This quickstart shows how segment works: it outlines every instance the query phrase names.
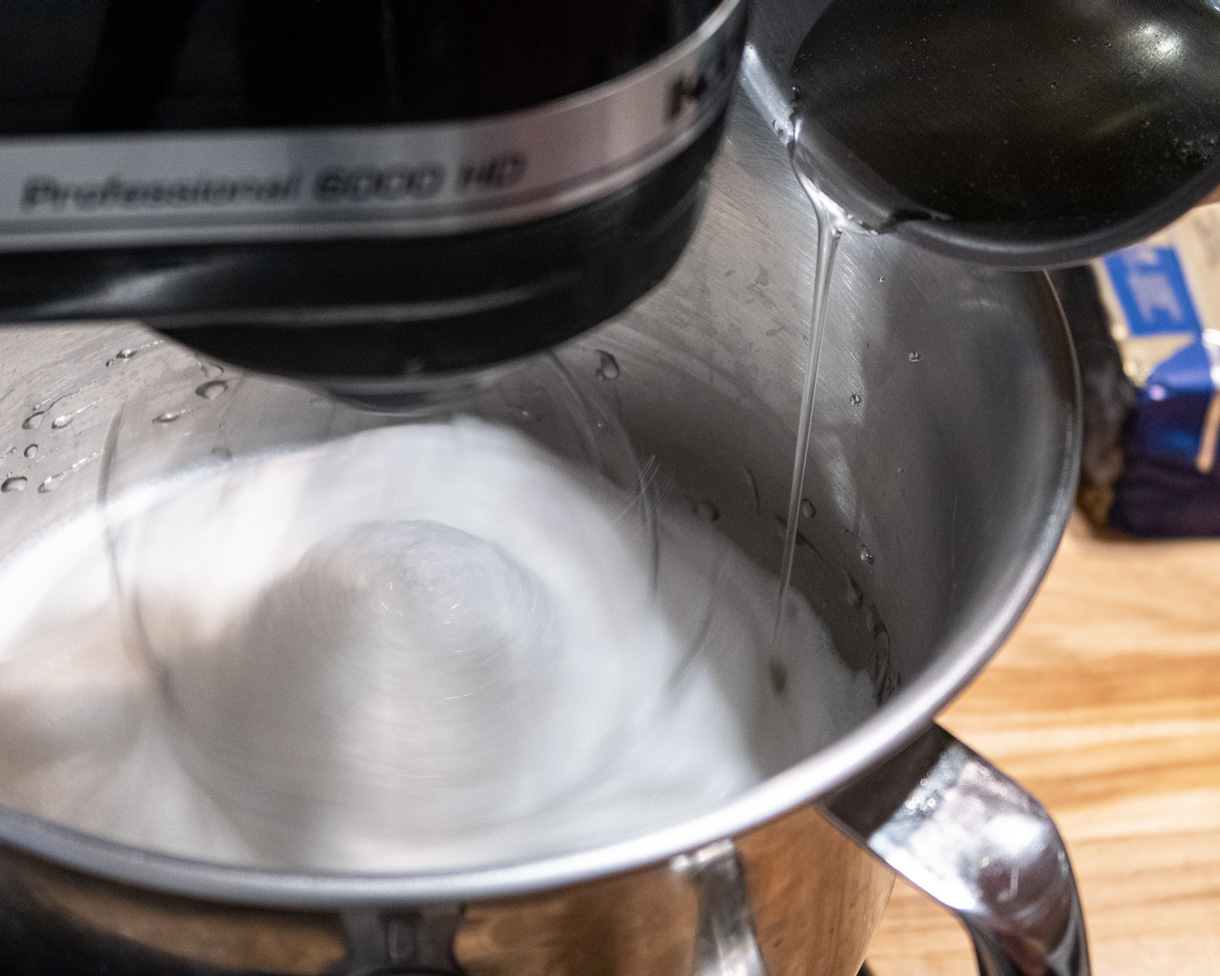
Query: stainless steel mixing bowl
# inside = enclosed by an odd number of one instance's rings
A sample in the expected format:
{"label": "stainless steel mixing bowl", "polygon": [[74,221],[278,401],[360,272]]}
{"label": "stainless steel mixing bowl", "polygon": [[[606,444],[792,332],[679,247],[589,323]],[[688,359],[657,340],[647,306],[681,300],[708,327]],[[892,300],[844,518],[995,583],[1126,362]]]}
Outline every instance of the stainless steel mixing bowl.
{"label": "stainless steel mixing bowl", "polygon": [[[151,961],[169,973],[197,964],[232,971],[365,973],[760,974],[850,975],[859,964],[892,882],[883,860],[963,917],[989,974],[1086,974],[1088,967],[1079,903],[1062,842],[1044,810],[1018,787],[932,724],[936,714],[994,655],[1032,597],[1053,555],[1071,507],[1079,445],[1078,383],[1064,323],[1045,277],[970,267],[888,238],[846,238],[832,295],[806,492],[816,511],[801,534],[795,579],[828,623],[844,661],[873,678],[876,706],[860,711],[846,735],[693,822],[546,859],[419,875],[272,872],[193,862],[84,835],[12,809],[0,809],[0,936],[14,965],[48,972],[59,953]],[[669,492],[687,497],[762,565],[778,567],[809,313],[815,227],[782,145],[745,100],[737,105],[697,239],[667,283],[621,318],[559,352],[578,382],[618,416]],[[267,383],[258,397],[211,396],[204,383],[236,380],[130,323],[101,328],[14,328],[0,332],[0,423],[7,434],[0,526],[3,549],[14,550],[96,500],[112,457],[114,420],[125,405],[141,404],[143,451],[122,466],[125,479],[154,478],[184,457],[225,456],[332,437],[348,423],[308,392]]]}

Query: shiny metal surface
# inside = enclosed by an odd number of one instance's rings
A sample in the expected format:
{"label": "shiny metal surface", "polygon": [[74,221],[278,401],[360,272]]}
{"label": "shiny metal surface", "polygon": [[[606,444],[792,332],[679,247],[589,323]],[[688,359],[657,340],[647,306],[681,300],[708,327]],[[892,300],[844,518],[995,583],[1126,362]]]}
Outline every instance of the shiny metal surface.
{"label": "shiny metal surface", "polygon": [[802,159],[821,187],[868,227],[887,227],[924,246],[966,259],[1029,268],[1076,263],[1141,239],[1181,215],[1220,183],[1220,82],[1214,67],[1220,55],[1220,14],[1209,0],[1125,0],[1101,4],[1085,0],[1044,0],[1016,5],[997,0],[964,4],[948,0],[802,0],[759,6],[745,68],[755,100],[781,129],[789,129],[795,89]]}
{"label": "shiny metal surface", "polygon": [[1081,903],[1064,843],[1046,810],[1017,784],[939,727],[934,727],[907,748],[833,797],[824,808],[832,820],[902,875],[958,916],[972,937],[983,976],[1087,976],[1091,971]]}
{"label": "shiny metal surface", "polygon": [[[666,863],[593,882],[515,898],[426,906],[386,903],[333,910],[258,909],[168,895],[105,881],[0,847],[0,919],[20,921],[32,942],[40,937],[65,947],[77,958],[106,958],[127,972],[182,976],[204,970],[218,974],[259,972],[284,976],[360,976],[417,973],[425,965],[451,976],[672,976],[693,971],[700,917],[717,913],[690,879]],[[770,976],[851,976],[857,971],[894,882],[891,872],[807,805],[740,839],[738,859],[725,879],[735,884],[744,876],[760,950]],[[46,973],[6,958],[14,973]],[[729,900],[741,910],[741,888]]]}
{"label": "shiny metal surface", "polygon": [[342,914],[342,924],[346,938],[346,950],[342,961],[348,972],[392,973],[404,976],[463,976],[464,970],[455,958],[454,942],[462,923],[462,909],[443,905],[402,911],[371,909],[353,909]]}
{"label": "shiny metal surface", "polygon": [[693,976],[768,976],[757,942],[743,864],[733,842],[726,839],[691,854],[678,856],[671,862],[674,870],[689,880],[697,892],[698,920],[694,941]]}
{"label": "shiny metal surface", "polygon": [[[831,797],[822,807],[829,820],[910,882],[958,916],[973,940],[982,976],[1089,976],[1091,970],[1082,906],[1064,842],[1046,810],[1027,791],[936,725],[905,748]],[[751,917],[745,877],[734,845],[725,841],[673,860],[674,868],[695,881],[699,895],[699,927],[695,939],[695,976],[767,976]]]}
{"label": "shiny metal surface", "polygon": [[266,240],[324,240],[339,235],[377,238],[461,233],[559,214],[619,190],[680,153],[714,122],[731,95],[745,19],[745,0],[724,0],[695,33],[655,61],[592,90],[532,109],[458,122],[352,128],[295,129],[231,132],[0,138],[0,252]]}
{"label": "shiny metal surface", "polygon": [[[742,852],[763,959],[771,973],[855,973],[888,887],[884,873],[826,825],[806,801],[827,795],[921,734],[937,711],[989,660],[1026,606],[1048,565],[1071,507],[1079,445],[1076,375],[1066,332],[1045,278],[965,266],[892,238],[848,237],[833,291],[806,492],[816,514],[802,530],[794,580],[830,626],[843,661],[871,674],[878,699],[840,739],[706,816],[619,843],[549,860],[500,864],[466,872],[405,875],[291,874],[185,861],[92,838],[12,810],[0,810],[0,839],[66,868],[66,887],[138,892],[139,903],[188,915],[205,901],[296,911],[464,903],[456,953],[471,972],[590,972],[578,943],[598,947],[603,972],[678,971],[691,964],[697,912],[691,889],[664,861],[733,835]],[[618,416],[670,496],[706,505],[724,531],[764,566],[778,567],[777,517],[785,511],[806,337],[815,228],[783,147],[763,120],[742,101],[713,176],[707,216],[691,248],[667,283],[614,323],[559,351],[577,381]],[[5,456],[5,477],[24,478],[26,490],[0,494],[0,537],[15,548],[95,499],[110,421],[124,404],[138,399],[160,413],[186,410],[172,423],[147,423],[148,478],[202,445],[240,456],[343,434],[347,416],[307,392],[266,381],[232,381],[258,393],[255,410],[195,394],[207,365],[134,325],[111,329],[7,330],[0,334],[0,423],[18,449]],[[33,459],[20,449],[38,443]]]}

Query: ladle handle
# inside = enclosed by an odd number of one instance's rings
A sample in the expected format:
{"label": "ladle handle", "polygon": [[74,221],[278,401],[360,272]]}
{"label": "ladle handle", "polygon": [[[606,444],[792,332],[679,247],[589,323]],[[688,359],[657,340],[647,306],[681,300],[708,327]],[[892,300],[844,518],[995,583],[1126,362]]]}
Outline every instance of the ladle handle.
{"label": "ladle handle", "polygon": [[862,776],[822,805],[830,820],[918,888],[958,916],[972,938],[982,976],[1090,976],[1090,965],[1080,897],[1064,843],[1047,810],[1019,785],[938,726],[934,726],[889,761]]}

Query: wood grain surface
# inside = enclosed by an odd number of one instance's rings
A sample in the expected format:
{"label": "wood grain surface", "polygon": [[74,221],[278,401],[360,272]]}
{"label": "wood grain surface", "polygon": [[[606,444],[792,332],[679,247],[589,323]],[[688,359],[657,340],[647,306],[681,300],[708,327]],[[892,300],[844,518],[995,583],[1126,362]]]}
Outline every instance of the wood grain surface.
{"label": "wood grain surface", "polygon": [[[1096,976],[1220,976],[1220,541],[1140,542],[1098,537],[1079,517],[1070,527],[1050,576],[1018,631],[983,676],[941,717],[944,725],[1026,785],[1052,810],[1067,841],[1082,891]],[[868,955],[876,976],[966,976],[975,972],[968,942],[954,920],[900,882]]]}

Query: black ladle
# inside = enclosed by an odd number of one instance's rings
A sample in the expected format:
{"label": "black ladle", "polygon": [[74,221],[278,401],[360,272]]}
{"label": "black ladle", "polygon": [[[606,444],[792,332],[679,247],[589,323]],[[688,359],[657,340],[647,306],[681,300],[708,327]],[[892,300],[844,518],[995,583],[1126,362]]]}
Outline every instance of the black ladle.
{"label": "black ladle", "polygon": [[[1134,242],[1173,221],[1220,184],[1220,0],[837,0],[828,6],[813,0],[803,40],[753,49],[754,63],[795,44],[788,80],[794,97],[797,164],[833,199],[870,229],[890,229],[931,249],[986,263],[1025,268],[1071,264]],[[801,1],[758,0],[756,34],[792,33]]]}

